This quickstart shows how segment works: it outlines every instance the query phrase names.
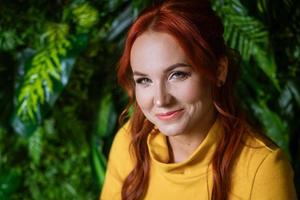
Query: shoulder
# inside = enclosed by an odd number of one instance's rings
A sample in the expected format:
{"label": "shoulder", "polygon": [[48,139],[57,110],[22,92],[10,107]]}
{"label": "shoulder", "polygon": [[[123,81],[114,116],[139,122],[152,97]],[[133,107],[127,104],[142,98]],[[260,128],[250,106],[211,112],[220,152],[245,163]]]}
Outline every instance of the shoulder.
{"label": "shoulder", "polygon": [[[288,199],[294,199],[295,193],[293,179],[293,171],[288,159],[284,152],[281,149],[268,139],[260,135],[253,133],[251,133],[246,136],[239,155],[237,157],[233,172],[234,185],[236,183],[247,185],[244,189],[253,199],[257,199],[261,198],[266,199]],[[274,190],[276,190],[276,192],[269,193]]]}
{"label": "shoulder", "polygon": [[121,127],[118,131],[115,136],[111,147],[109,156],[108,161],[108,170],[112,170],[121,178],[119,179],[124,179],[129,173],[131,170],[133,166],[133,159],[130,153],[131,133],[131,128],[130,121],[129,121]]}
{"label": "shoulder", "polygon": [[279,147],[266,137],[256,133],[247,133],[245,135],[241,145],[241,150],[239,155],[237,159],[241,161],[249,169],[255,171],[267,158],[280,157],[280,160],[284,159],[284,162],[287,162],[286,156],[284,154],[280,149]]}
{"label": "shoulder", "polygon": [[243,138],[245,138],[242,145],[240,155],[238,159],[243,161],[246,166],[255,173],[260,169],[258,168],[264,167],[268,168],[269,167],[273,169],[287,169],[292,171],[290,167],[288,158],[282,150],[278,146],[265,136],[260,135],[256,133],[249,133]]}
{"label": "shoulder", "polygon": [[129,151],[131,138],[130,129],[130,122],[128,122],[123,126],[121,127],[115,136],[109,155],[107,169],[103,186],[100,199],[121,199],[121,195],[122,185],[124,180],[130,172],[132,168],[133,164]]}
{"label": "shoulder", "polygon": [[130,121],[128,121],[119,129],[114,138],[113,145],[112,143],[111,152],[112,150],[121,149],[127,149],[129,147],[131,140],[131,125]]}

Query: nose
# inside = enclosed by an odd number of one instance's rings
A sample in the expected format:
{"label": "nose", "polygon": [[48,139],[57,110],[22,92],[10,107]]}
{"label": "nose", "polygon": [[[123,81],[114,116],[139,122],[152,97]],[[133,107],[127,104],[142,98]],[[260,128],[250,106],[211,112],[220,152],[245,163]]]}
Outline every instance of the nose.
{"label": "nose", "polygon": [[159,83],[155,89],[156,90],[155,93],[153,100],[154,100],[154,104],[157,106],[162,107],[160,106],[165,106],[169,104],[170,104],[171,100],[171,96],[166,85],[163,83]]}

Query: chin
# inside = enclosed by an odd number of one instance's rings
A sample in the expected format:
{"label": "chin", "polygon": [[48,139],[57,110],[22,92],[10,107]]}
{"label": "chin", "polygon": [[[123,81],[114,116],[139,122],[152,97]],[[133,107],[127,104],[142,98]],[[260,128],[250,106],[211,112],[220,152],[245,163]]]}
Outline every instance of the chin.
{"label": "chin", "polygon": [[162,122],[155,119],[149,116],[147,117],[149,120],[149,121],[153,123],[163,135],[168,136],[173,136],[180,135],[186,132],[186,122],[178,121],[178,120],[167,122]]}
{"label": "chin", "polygon": [[182,128],[176,127],[176,125],[166,125],[168,126],[164,125],[162,126],[158,125],[157,127],[161,133],[165,135],[166,136],[174,136],[179,135],[185,132],[184,131]]}

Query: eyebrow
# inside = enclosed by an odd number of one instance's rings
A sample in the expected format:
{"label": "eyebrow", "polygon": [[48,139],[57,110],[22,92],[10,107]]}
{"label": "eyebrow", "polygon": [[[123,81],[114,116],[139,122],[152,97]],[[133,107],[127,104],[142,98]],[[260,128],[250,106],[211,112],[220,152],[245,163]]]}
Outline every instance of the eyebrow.
{"label": "eyebrow", "polygon": [[[180,67],[190,67],[190,65],[185,63],[178,63],[171,65],[166,69],[165,68],[164,73],[166,73],[173,70],[174,69]],[[137,71],[133,71],[133,75],[142,76],[146,76],[148,75]]]}

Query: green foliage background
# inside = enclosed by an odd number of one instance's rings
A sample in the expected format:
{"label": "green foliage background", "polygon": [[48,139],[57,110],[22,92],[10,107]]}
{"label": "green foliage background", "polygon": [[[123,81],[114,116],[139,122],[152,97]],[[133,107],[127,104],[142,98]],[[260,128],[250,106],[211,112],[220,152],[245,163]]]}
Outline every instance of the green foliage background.
{"label": "green foliage background", "polygon": [[[126,97],[116,84],[115,75],[116,65],[121,52],[124,38],[127,28],[143,7],[153,2],[149,0],[101,0],[58,0],[54,1],[38,0],[2,0],[0,4],[0,181],[0,199],[97,199],[104,179],[107,155],[114,135],[117,129],[117,118],[126,103]],[[240,79],[237,90],[243,106],[249,114],[278,145],[288,154],[295,171],[295,180],[298,192],[300,184],[300,139],[299,135],[300,125],[300,82],[299,78],[300,50],[300,8],[297,0],[213,0],[214,8],[224,21],[226,40],[230,46],[240,51],[243,59]]]}

